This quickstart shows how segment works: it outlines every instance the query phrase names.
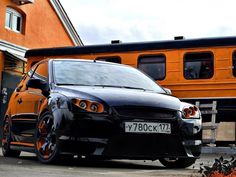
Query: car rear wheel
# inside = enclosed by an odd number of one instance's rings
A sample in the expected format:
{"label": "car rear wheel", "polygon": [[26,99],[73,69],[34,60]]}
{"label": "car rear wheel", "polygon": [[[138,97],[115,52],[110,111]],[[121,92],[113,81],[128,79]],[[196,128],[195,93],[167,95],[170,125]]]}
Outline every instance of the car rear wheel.
{"label": "car rear wheel", "polygon": [[22,151],[14,150],[10,149],[11,135],[10,126],[9,119],[10,118],[6,117],[3,123],[3,127],[2,140],[2,150],[3,156],[8,157],[19,157],[19,156],[21,152]]}
{"label": "car rear wheel", "polygon": [[160,163],[166,167],[169,168],[186,168],[194,164],[196,160],[195,158],[178,158],[174,159],[166,158],[161,158],[163,159],[159,159]]}
{"label": "car rear wheel", "polygon": [[45,163],[53,163],[57,161],[59,157],[59,148],[56,133],[55,134],[54,121],[53,116],[48,112],[44,112],[40,117],[37,126],[36,131],[35,152],[40,162]]}

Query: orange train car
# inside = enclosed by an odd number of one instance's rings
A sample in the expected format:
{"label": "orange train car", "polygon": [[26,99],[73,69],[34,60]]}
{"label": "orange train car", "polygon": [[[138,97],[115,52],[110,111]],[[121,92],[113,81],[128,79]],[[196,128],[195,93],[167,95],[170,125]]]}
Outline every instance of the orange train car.
{"label": "orange train car", "polygon": [[[217,109],[216,122],[236,122],[236,41],[236,37],[222,37],[220,38],[187,39],[164,41],[128,43],[120,43],[101,45],[93,45],[77,47],[50,48],[40,49],[35,49],[27,51],[25,57],[28,59],[27,70],[36,62],[46,58],[78,58],[98,60],[108,61],[130,65],[139,69],[146,73],[164,87],[171,89],[172,93],[182,100],[193,103],[200,100],[200,104],[207,103],[217,102]],[[210,116],[208,115],[204,115],[207,120]]]}

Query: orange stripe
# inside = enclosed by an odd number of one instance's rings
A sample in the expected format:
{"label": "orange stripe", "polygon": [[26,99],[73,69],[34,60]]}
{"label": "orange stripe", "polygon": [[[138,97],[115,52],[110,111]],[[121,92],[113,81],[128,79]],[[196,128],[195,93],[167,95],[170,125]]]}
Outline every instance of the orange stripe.
{"label": "orange stripe", "polygon": [[18,145],[23,146],[34,147],[34,145],[35,144],[31,143],[17,142],[12,142],[9,144],[14,145]]}

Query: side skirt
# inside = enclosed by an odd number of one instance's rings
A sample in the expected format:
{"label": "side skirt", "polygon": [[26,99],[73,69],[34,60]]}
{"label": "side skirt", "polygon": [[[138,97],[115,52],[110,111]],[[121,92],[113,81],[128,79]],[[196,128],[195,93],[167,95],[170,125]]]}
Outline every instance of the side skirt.
{"label": "side skirt", "polygon": [[30,152],[34,153],[35,151],[34,144],[32,143],[16,142],[11,142],[10,144],[10,148],[14,150],[16,150]]}

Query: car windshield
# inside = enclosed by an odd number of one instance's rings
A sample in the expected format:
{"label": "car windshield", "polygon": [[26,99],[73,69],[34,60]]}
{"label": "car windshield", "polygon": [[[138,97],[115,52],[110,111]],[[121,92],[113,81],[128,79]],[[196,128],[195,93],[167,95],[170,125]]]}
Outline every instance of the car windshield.
{"label": "car windshield", "polygon": [[88,62],[72,60],[64,61],[66,60],[54,60],[53,63],[54,80],[55,84],[60,85],[68,85],[89,86],[112,87],[135,89],[148,90],[157,92],[162,93],[166,93],[163,89],[152,80],[144,74],[138,70],[134,68],[122,65],[109,64],[100,62]]}

